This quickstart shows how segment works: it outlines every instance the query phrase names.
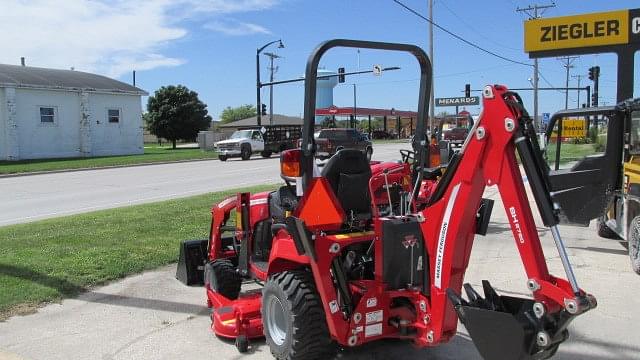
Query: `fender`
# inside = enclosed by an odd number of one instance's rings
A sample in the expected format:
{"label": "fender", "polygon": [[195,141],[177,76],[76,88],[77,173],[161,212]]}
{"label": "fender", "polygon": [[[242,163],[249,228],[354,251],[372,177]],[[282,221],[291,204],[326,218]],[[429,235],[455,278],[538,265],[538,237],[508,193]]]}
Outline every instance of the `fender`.
{"label": "fender", "polygon": [[297,251],[292,236],[285,230],[280,230],[276,235],[274,239],[269,261],[269,265],[265,275],[269,275],[280,272],[310,265],[310,260],[308,256],[304,255],[299,255]]}

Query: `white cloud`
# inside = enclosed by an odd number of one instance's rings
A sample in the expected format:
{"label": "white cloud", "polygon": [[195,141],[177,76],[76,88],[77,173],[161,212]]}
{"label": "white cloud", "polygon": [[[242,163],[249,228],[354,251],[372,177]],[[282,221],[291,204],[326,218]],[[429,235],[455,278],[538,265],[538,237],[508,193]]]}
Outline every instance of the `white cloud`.
{"label": "white cloud", "polygon": [[[69,68],[73,66],[76,70],[94,72],[116,77],[133,70],[146,70],[166,66],[176,66],[186,63],[185,59],[163,55],[162,51],[171,43],[185,37],[189,32],[179,24],[181,20],[196,19],[205,15],[209,18],[217,14],[263,10],[275,5],[277,0],[50,0],[0,0],[0,33],[4,34],[0,54],[0,63],[18,64],[21,56],[26,57],[27,65],[58,68]],[[237,22],[245,33],[260,33],[268,30],[258,25]]]}
{"label": "white cloud", "polygon": [[239,36],[255,34],[271,34],[271,31],[259,25],[251,23],[240,22],[235,20],[233,21],[213,21],[208,23],[204,25],[204,28],[210,30],[220,32],[228,35],[235,36]]}
{"label": "white cloud", "polygon": [[268,9],[278,4],[281,0],[187,0],[183,2],[190,2],[192,11],[199,12],[203,11],[208,12],[228,13],[239,12],[258,11]]}

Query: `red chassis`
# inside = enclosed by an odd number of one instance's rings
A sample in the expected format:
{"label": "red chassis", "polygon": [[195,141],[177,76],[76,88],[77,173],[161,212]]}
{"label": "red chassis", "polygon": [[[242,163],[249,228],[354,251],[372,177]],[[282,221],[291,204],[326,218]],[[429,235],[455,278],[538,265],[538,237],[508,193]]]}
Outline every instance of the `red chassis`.
{"label": "red chassis", "polygon": [[[267,262],[248,261],[244,278],[264,282],[276,274],[301,268],[310,270],[322,304],[329,334],[332,340],[343,346],[355,346],[383,338],[408,338],[419,346],[434,346],[449,340],[456,334],[458,318],[466,325],[481,354],[487,358],[549,358],[567,337],[566,327],[575,316],[595,307],[595,299],[577,287],[569,266],[565,267],[571,282],[554,276],[549,273],[515,154],[517,142],[522,140],[525,114],[514,96],[504,86],[486,87],[483,96],[484,110],[458,156],[438,183],[428,180],[421,181],[420,199],[408,204],[410,210],[400,214],[382,213],[387,201],[391,201],[388,190],[391,183],[410,194],[412,169],[407,163],[372,163],[369,189],[373,212],[371,221],[359,231],[347,230],[342,226],[348,218],[324,177],[313,178],[292,215],[303,222],[310,236],[293,233],[292,226],[272,227],[273,235]],[[485,299],[465,284],[468,301],[459,298],[475,235],[481,225],[478,220],[485,186],[497,186],[527,275],[526,282],[533,299],[520,299],[496,295],[488,282],[484,283]],[[208,260],[235,259],[242,256],[230,242],[246,240],[250,245],[260,223],[270,218],[269,192],[250,195],[241,193],[214,206]],[[213,290],[211,283],[205,280],[209,307],[213,307],[212,328],[218,336],[254,338],[263,336],[260,292],[246,292],[233,301]],[[402,235],[401,241],[405,249],[411,249],[411,272],[424,277],[399,286],[390,286],[390,274],[405,265],[390,261],[389,229],[406,229],[408,223],[415,225],[416,232]],[[372,275],[341,280],[339,265],[350,250],[362,245],[372,254]],[[236,230],[226,226],[232,211],[236,211]],[[225,238],[224,232],[232,230],[234,234]]]}

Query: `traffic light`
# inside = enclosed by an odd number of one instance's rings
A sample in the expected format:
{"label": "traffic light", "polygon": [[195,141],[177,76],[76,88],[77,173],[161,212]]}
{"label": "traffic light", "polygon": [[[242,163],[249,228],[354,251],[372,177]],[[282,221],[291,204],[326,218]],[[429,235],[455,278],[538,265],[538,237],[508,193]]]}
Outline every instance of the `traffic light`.
{"label": "traffic light", "polygon": [[598,94],[599,93],[595,92],[591,95],[591,106],[593,107],[597,107],[598,105]]}
{"label": "traffic light", "polygon": [[267,115],[267,108],[266,104],[261,104],[261,115]]}
{"label": "traffic light", "polygon": [[465,97],[467,98],[471,97],[471,89],[470,84],[465,84]]}
{"label": "traffic light", "polygon": [[340,67],[339,69],[338,67],[338,82],[340,83],[344,83],[345,81],[345,77],[344,72],[345,74],[345,69],[344,67]]}
{"label": "traffic light", "polygon": [[589,79],[594,81],[599,77],[600,73],[600,68],[599,66],[596,66],[589,68]]}

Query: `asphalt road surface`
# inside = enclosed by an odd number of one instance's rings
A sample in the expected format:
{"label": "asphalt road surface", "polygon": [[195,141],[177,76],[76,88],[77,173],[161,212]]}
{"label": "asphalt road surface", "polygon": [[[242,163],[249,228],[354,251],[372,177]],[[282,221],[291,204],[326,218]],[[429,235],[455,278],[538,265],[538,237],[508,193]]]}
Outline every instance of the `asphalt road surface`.
{"label": "asphalt road surface", "polygon": [[[264,340],[253,341],[248,355],[239,354],[232,342],[218,339],[211,333],[204,291],[201,287],[186,287],[174,279],[175,269],[174,265],[139,275],[90,291],[77,298],[46,306],[33,315],[13,317],[0,325],[0,359],[64,360],[85,359],[119,360],[124,359],[195,359],[273,359]],[[612,360],[639,359],[640,349],[638,326],[640,322],[640,278],[631,271],[625,249],[616,241],[598,238],[593,223],[590,228],[559,226],[580,286],[596,296],[599,304],[597,308],[577,318],[569,327],[570,337],[560,348],[554,359],[567,360]],[[515,296],[527,296],[524,271],[501,202],[496,200],[488,235],[476,238],[465,280],[479,289],[482,279],[488,279],[500,293]],[[444,360],[481,359],[463,326],[459,326],[460,333],[449,343],[433,348],[416,349],[410,343],[399,341],[382,341],[339,352],[338,358],[347,360],[392,359],[419,359]],[[554,275],[565,276],[549,230],[540,226],[539,231],[549,268]],[[497,198],[495,187],[485,191],[485,197]]]}
{"label": "asphalt road surface", "polygon": [[[0,178],[0,226],[91,211],[182,197],[246,186],[280,182],[279,169],[279,159],[276,155],[269,159],[263,159],[259,155],[246,162],[236,158],[223,162],[216,160],[92,170],[4,178]],[[374,144],[373,160],[394,160],[400,158],[399,149],[409,149],[410,143],[396,143]]]}

